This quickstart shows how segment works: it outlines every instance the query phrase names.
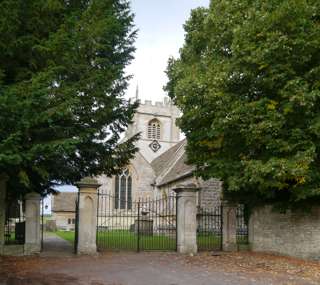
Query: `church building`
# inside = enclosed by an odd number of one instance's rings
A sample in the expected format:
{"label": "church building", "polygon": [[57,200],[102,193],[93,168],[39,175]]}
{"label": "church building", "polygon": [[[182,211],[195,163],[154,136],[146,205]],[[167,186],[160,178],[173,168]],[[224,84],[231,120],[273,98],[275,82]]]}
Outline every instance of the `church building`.
{"label": "church building", "polygon": [[221,182],[214,179],[203,181],[194,177],[193,173],[194,167],[185,163],[186,159],[185,147],[186,143],[185,139],[181,140],[181,133],[176,124],[176,120],[181,115],[179,109],[166,97],[163,102],[156,102],[146,101],[139,106],[136,112],[132,123],[128,128],[125,134],[125,139],[130,137],[137,133],[141,133],[140,140],[136,143],[139,150],[129,164],[120,175],[112,177],[101,176],[97,178],[101,186],[99,191],[114,196],[113,203],[113,209],[131,209],[132,201],[136,201],[140,198],[145,199],[154,199],[163,197],[173,193],[171,190],[180,184],[188,184],[192,183],[198,186],[200,189],[198,196],[198,203],[204,205],[208,203],[217,205],[220,201],[221,189]]}

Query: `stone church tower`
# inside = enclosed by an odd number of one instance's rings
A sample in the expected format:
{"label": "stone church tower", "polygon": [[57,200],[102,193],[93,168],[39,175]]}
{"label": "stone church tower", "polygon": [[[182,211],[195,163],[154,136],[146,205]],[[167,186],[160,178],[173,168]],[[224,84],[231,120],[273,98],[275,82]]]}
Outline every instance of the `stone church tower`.
{"label": "stone church tower", "polygon": [[164,102],[157,102],[153,105],[151,101],[146,101],[140,105],[134,117],[134,123],[130,125],[126,133],[126,137],[130,137],[137,133],[141,134],[140,140],[137,142],[137,146],[141,154],[149,163],[154,159],[176,144],[180,139],[180,131],[176,124],[176,120],[179,116],[180,113],[177,107],[173,105],[169,99],[165,98]]}
{"label": "stone church tower", "polygon": [[186,164],[187,156],[185,151],[185,147],[187,143],[186,139],[180,140],[180,131],[176,124],[176,120],[180,114],[179,110],[168,99],[163,102],[157,102],[153,105],[150,101],[146,101],[139,106],[134,116],[133,123],[128,128],[123,139],[129,138],[138,133],[141,133],[141,137],[136,143],[139,150],[129,164],[125,167],[120,175],[111,177],[102,176],[98,177],[99,183],[103,185],[98,190],[110,197],[108,205],[99,204],[100,209],[108,207],[114,210],[131,210],[134,202],[140,199],[160,199],[173,193],[172,189],[179,185],[184,184],[188,185],[193,184],[199,188],[198,199],[199,206],[210,205],[211,207],[220,202],[221,192],[221,181],[214,179],[204,181],[194,176],[195,166]]}
{"label": "stone church tower", "polygon": [[155,188],[156,174],[151,162],[160,156],[178,143],[180,139],[180,131],[176,124],[176,119],[180,116],[180,111],[176,108],[167,97],[163,102],[156,102],[153,105],[151,101],[146,101],[139,106],[134,116],[133,122],[128,128],[123,139],[129,138],[138,133],[142,134],[136,144],[139,150],[134,157],[123,171],[121,175],[114,177],[107,177],[103,175],[97,178],[102,185],[99,190],[113,197],[113,209],[127,209],[132,202],[140,198],[154,198],[156,194]]}

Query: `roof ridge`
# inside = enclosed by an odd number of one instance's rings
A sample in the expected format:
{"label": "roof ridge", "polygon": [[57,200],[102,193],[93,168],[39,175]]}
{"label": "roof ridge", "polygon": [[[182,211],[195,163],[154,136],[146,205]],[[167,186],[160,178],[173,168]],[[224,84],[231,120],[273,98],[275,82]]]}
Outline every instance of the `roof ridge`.
{"label": "roof ridge", "polygon": [[[189,176],[192,175],[192,174],[194,170],[194,166],[185,164],[185,160],[186,156],[186,152],[183,152],[181,156],[179,157],[178,158],[172,166],[169,171],[167,171],[165,175],[161,177],[161,179],[157,182],[157,186],[160,187],[167,184]],[[182,172],[181,166],[185,168]]]}
{"label": "roof ridge", "polygon": [[175,150],[175,154],[180,148],[182,144],[183,145],[186,141],[186,139],[184,139],[180,141],[175,144],[160,155],[151,161],[151,163],[152,163],[157,160],[161,158],[162,157],[163,157],[169,152],[170,152],[171,149],[179,145],[180,143],[180,145],[176,151]]}
{"label": "roof ridge", "polygon": [[[168,167],[165,167],[162,171],[156,178],[157,181],[159,177],[161,180],[164,177],[169,173],[174,166],[181,157],[183,156],[184,152],[181,152],[180,155],[178,155],[182,147],[184,148],[185,146],[186,139],[185,139],[180,142],[181,144],[174,153],[173,157],[172,158],[169,162]],[[168,152],[170,150],[169,148]]]}

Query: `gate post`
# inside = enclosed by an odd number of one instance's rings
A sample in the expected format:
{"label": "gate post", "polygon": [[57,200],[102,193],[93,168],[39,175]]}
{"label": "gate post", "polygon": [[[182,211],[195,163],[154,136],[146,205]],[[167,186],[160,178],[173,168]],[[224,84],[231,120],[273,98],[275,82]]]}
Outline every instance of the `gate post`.
{"label": "gate post", "polygon": [[236,237],[237,229],[237,205],[224,201],[222,204],[222,228],[223,226],[222,235],[222,250],[225,251],[237,251],[237,241]]}
{"label": "gate post", "polygon": [[0,174],[0,256],[3,252],[3,248],[5,241],[5,211],[6,207],[5,203],[6,193],[6,183],[8,178],[6,175],[2,174],[1,176]]}
{"label": "gate post", "polygon": [[41,249],[41,241],[40,218],[40,206],[41,196],[37,193],[33,192],[25,195],[25,203],[26,207],[25,212],[25,254],[33,254],[40,253]]}
{"label": "gate post", "polygon": [[88,178],[84,178],[79,182],[75,184],[79,187],[78,216],[78,230],[77,239],[78,237],[77,246],[77,254],[94,254],[97,252],[96,239],[97,215],[97,204],[98,200],[97,193],[97,188],[100,186],[95,179],[87,177]]}
{"label": "gate post", "polygon": [[184,254],[197,254],[197,242],[196,238],[197,232],[197,221],[196,217],[197,213],[196,196],[198,189],[194,184],[184,185],[178,186],[173,190],[177,195],[177,244],[177,252]]}

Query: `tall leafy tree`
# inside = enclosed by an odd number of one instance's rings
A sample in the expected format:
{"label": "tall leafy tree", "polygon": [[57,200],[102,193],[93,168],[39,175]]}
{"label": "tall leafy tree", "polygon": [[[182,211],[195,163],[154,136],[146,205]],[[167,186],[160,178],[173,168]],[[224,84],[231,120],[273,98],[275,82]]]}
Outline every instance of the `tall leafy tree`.
{"label": "tall leafy tree", "polygon": [[178,59],[170,59],[167,70],[169,81],[165,88],[183,112],[179,125],[186,135],[188,142],[187,150],[189,162],[197,166],[197,174],[205,178],[218,177],[224,181],[224,193],[226,197],[253,203],[274,203],[284,207],[292,207],[314,202],[319,203],[320,191],[320,15],[320,2],[316,0],[274,0],[264,1],[240,0],[212,0],[209,9],[201,8],[193,10],[190,18],[185,25],[186,37]]}
{"label": "tall leafy tree", "polygon": [[72,183],[85,176],[103,174],[111,175],[128,162],[136,150],[134,146],[135,136],[119,145],[120,135],[131,121],[137,104],[123,99],[129,77],[125,75],[124,70],[133,57],[134,49],[133,45],[136,34],[133,25],[133,17],[127,0],[2,0],[0,4],[1,15],[0,24],[0,172],[9,175],[9,192],[14,193],[36,191],[46,194],[55,183]]}

